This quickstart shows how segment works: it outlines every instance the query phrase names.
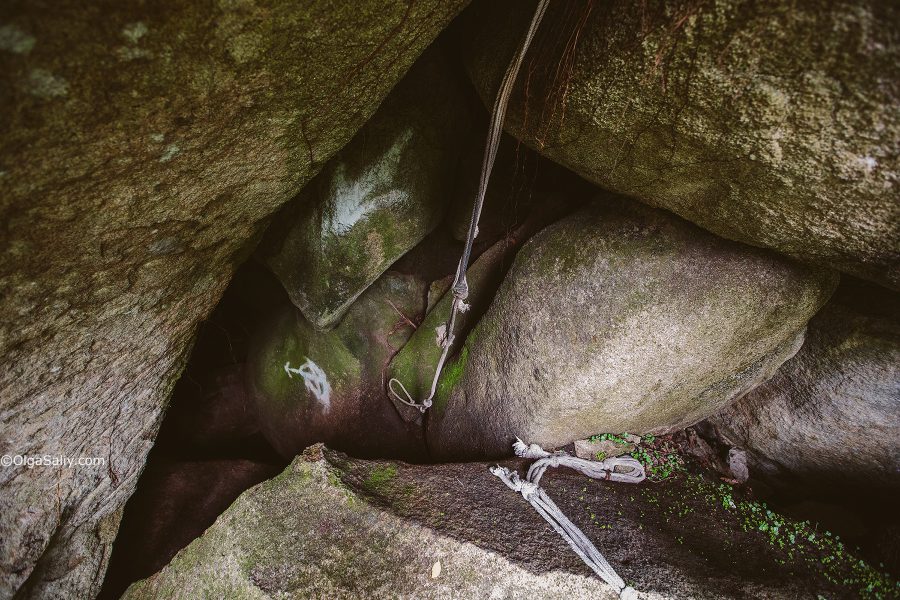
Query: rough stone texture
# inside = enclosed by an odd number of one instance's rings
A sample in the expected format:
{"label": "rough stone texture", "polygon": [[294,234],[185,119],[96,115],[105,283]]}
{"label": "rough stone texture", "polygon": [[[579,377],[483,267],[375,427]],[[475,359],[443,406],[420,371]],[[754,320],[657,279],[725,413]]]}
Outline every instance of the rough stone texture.
{"label": "rough stone texture", "polygon": [[[897,201],[900,170],[900,3],[820,0],[789,5],[778,1],[720,0],[651,2],[637,11],[632,1],[618,0],[594,7],[577,36],[573,35],[588,5],[565,3],[550,8],[531,56],[540,58],[522,68],[526,74],[513,96],[506,124],[509,131],[547,156],[600,185],[668,209],[724,237],[774,249],[805,261],[826,265],[897,288],[900,284],[900,205]],[[530,18],[532,4],[505,0],[482,3],[469,11],[461,37],[470,74],[487,105],[492,101],[503,71]],[[562,48],[577,39],[575,53]]]}
{"label": "rough stone texture", "polygon": [[[158,598],[298,598],[599,598],[613,600],[618,596],[590,572],[565,543],[520,496],[506,489],[481,463],[414,466],[400,463],[360,461],[326,450],[323,459],[311,448],[277,477],[244,493],[209,529],[156,574],[133,585],[123,597],[127,600]],[[541,483],[566,514],[593,540],[622,576],[648,600],[684,598],[787,598],[846,597],[847,591],[825,581],[817,556],[810,564],[799,560],[809,542],[801,538],[788,552],[769,544],[767,534],[757,530],[743,531],[737,516],[696,477],[635,486],[595,481],[565,470],[552,470]],[[433,565],[440,562],[440,576],[432,577]]]}
{"label": "rough stone texture", "polygon": [[292,301],[316,327],[326,329],[339,321],[355,299],[397,259],[421,241],[436,226],[445,211],[463,137],[468,124],[465,101],[453,75],[437,47],[422,56],[351,143],[335,156],[286,211],[279,215],[260,249],[265,261],[282,282]]}
{"label": "rough stone texture", "polygon": [[26,1],[4,2],[0,11],[0,224],[0,350],[6,366],[0,374],[0,454],[55,454],[107,458],[109,467],[73,469],[0,469],[0,597],[7,598],[28,581],[22,597],[82,597],[92,594],[102,577],[115,516],[131,492],[157,429],[165,401],[182,366],[197,323],[209,312],[267,216],[296,194],[327,160],[348,142],[417,57],[466,2],[283,2],[169,1],[162,5],[136,2]]}
{"label": "rough stone texture", "polygon": [[803,266],[773,253],[720,239],[664,211],[616,197],[607,197],[537,234],[521,249],[486,315],[466,340],[459,365],[448,373],[449,401],[438,403],[427,421],[428,446],[435,457],[485,457],[506,455],[515,435],[551,448],[601,432],[657,433],[682,428],[706,417],[771,376],[800,347],[805,324],[834,291],[835,273]]}
{"label": "rough stone texture", "polygon": [[176,553],[202,534],[231,503],[245,490],[278,474],[285,466],[244,459],[224,459],[175,461],[169,458],[158,460],[152,455],[135,494],[127,505],[115,546],[101,598],[118,598],[131,582],[153,574],[167,564]]}
{"label": "rough stone texture", "polygon": [[832,302],[809,323],[806,344],[771,380],[709,419],[723,440],[748,452],[751,475],[771,483],[797,485],[799,477],[806,485],[846,488],[873,487],[900,488],[900,320],[869,315],[842,304]]}
{"label": "rough stone texture", "polygon": [[274,448],[285,458],[293,457],[311,443],[319,441],[357,452],[371,452],[375,447],[381,452],[406,455],[417,448],[420,455],[424,453],[419,428],[405,423],[394,410],[384,391],[387,379],[385,373],[391,359],[414,332],[414,323],[420,321],[424,312],[425,283],[415,277],[389,271],[359,297],[337,327],[329,332],[320,332],[293,306],[282,311],[260,329],[252,343],[248,368],[249,388],[262,431]]}

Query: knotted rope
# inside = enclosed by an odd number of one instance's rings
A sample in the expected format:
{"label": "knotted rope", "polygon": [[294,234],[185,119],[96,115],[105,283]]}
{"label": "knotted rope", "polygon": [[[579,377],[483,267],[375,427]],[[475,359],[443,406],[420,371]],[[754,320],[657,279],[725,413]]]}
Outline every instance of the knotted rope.
{"label": "knotted rope", "polygon": [[539,459],[529,467],[525,480],[521,479],[517,472],[499,466],[493,467],[489,470],[514,491],[520,493],[551,526],[562,536],[577,555],[605,582],[616,590],[621,600],[638,600],[637,592],[625,583],[603,556],[577,526],[570,521],[538,484],[547,467],[566,467],[574,469],[592,478],[631,483],[638,483],[647,478],[642,464],[632,457],[617,457],[599,461],[585,460],[562,453],[548,453],[536,444],[527,445],[518,439],[513,448],[518,457]]}
{"label": "knotted rope", "polygon": [[439,379],[455,337],[455,329],[457,314],[466,312],[470,306],[465,302],[468,297],[469,291],[466,273],[471,256],[474,241],[478,234],[478,225],[489,180],[499,145],[509,97],[514,83],[528,48],[548,6],[550,0],[540,0],[536,9],[527,33],[519,49],[507,69],[494,103],[482,167],[480,182],[470,222],[465,245],[456,271],[456,275],[452,287],[453,300],[449,319],[446,323],[441,343],[442,353],[436,367],[430,390],[429,395],[420,402],[416,402],[402,383],[394,377],[388,381],[388,392],[404,404],[417,408],[423,413],[432,405]]}

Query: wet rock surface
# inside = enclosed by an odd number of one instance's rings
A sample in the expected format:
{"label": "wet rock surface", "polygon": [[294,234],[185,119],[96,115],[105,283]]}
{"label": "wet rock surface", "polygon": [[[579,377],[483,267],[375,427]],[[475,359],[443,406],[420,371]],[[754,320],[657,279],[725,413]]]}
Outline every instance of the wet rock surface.
{"label": "wet rock surface", "polygon": [[[203,536],[179,553],[171,564],[155,575],[132,586],[123,598],[182,598],[226,596],[236,598],[374,597],[460,598],[527,595],[550,598],[615,597],[526,502],[489,473],[487,463],[414,466],[401,463],[352,459],[331,451],[312,448],[296,459],[281,475],[244,493]],[[879,578],[849,553],[822,562],[837,546],[800,538],[780,549],[777,540],[757,526],[770,517],[752,520],[749,505],[732,488],[689,472],[663,482],[632,485],[595,481],[565,470],[551,470],[541,484],[568,517],[592,539],[624,579],[648,598],[788,598],[845,597],[872,583],[890,594],[892,582]],[[797,524],[781,519],[785,539]],[[440,563],[440,574],[433,577],[435,563]]]}
{"label": "wet rock surface", "polygon": [[552,448],[602,431],[663,432],[682,428],[706,417],[768,378],[800,347],[806,322],[830,296],[837,278],[826,270],[807,267],[771,253],[720,239],[666,212],[610,195],[542,231],[522,248],[486,314],[467,339],[458,359],[444,374],[441,386],[446,392],[429,415],[426,433],[432,456],[448,458],[504,456],[516,435]]}

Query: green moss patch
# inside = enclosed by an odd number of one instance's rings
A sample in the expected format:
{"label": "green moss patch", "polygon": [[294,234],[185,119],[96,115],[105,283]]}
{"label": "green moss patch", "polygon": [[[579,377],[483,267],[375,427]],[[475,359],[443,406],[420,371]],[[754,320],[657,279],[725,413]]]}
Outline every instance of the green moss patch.
{"label": "green moss patch", "polygon": [[363,484],[369,491],[377,492],[382,490],[394,479],[397,474],[397,469],[395,465],[391,464],[377,466],[373,469]]}

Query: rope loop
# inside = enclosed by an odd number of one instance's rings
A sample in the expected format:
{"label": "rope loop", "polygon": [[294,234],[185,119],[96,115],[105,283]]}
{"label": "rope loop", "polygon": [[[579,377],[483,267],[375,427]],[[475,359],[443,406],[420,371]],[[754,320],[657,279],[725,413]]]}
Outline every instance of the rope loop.
{"label": "rope loop", "polygon": [[[405,387],[402,382],[395,378],[391,378],[388,383],[388,388],[397,400],[405,404],[418,409],[420,412],[424,413],[427,408],[431,406],[431,399],[427,399],[421,404],[415,402],[411,395]],[[399,386],[405,398],[398,393],[394,388],[395,384]]]}
{"label": "rope loop", "polygon": [[[618,457],[599,462],[582,459],[558,452],[551,454],[536,444],[528,445],[518,438],[513,446],[515,454],[520,457],[537,459],[529,468],[525,479],[521,479],[517,472],[498,466],[490,468],[490,472],[502,480],[509,488],[518,493],[562,536],[577,555],[605,582],[618,592],[620,600],[639,600],[637,591],[626,584],[604,557],[578,527],[572,523],[539,485],[540,479],[548,467],[565,467],[572,468],[592,478],[635,483],[643,481],[646,477],[643,465],[632,457]],[[623,473],[618,469],[631,469]]]}
{"label": "rope loop", "polygon": [[404,387],[405,399],[394,390],[394,382],[400,383],[395,379],[390,379],[388,386],[388,393],[401,403],[417,408],[423,413],[431,406],[437,388],[437,384],[452,344],[457,314],[466,312],[470,306],[464,302],[469,296],[469,290],[465,275],[469,265],[474,241],[479,233],[478,225],[484,202],[487,187],[493,167],[501,137],[503,123],[510,94],[526,53],[548,6],[550,0],[540,0],[537,6],[527,33],[519,48],[507,68],[495,101],[483,158],[481,175],[478,192],[473,207],[467,238],[457,267],[456,280],[452,291],[454,298],[450,314],[445,326],[447,343],[442,345],[443,351],[435,369],[429,396],[419,403],[415,402]]}

